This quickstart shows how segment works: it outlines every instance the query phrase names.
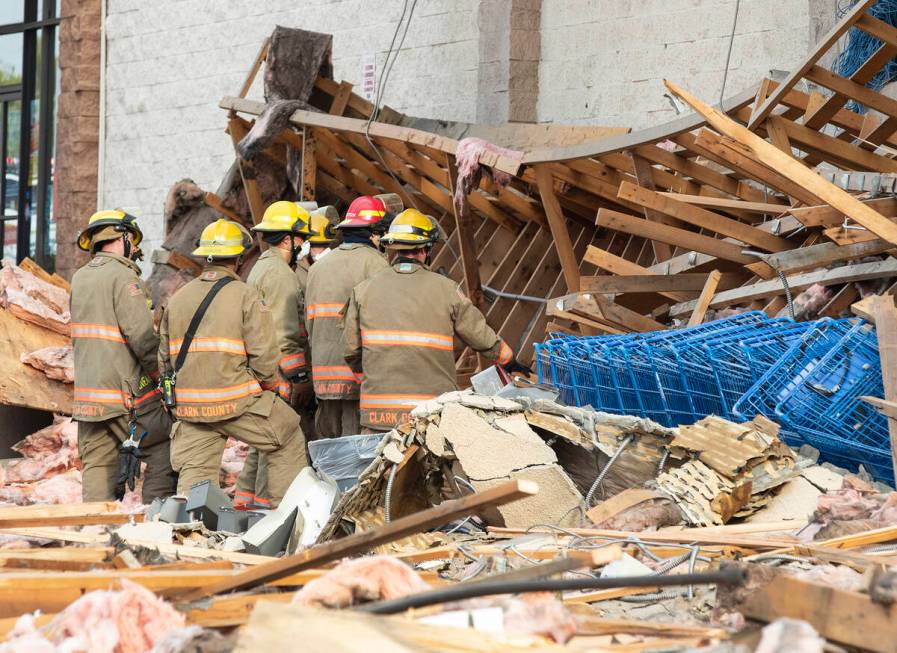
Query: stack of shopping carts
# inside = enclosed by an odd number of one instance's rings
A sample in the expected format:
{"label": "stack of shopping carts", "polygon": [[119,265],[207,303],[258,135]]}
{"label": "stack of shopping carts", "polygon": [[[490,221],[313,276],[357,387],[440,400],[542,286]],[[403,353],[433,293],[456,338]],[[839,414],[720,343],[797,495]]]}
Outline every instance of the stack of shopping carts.
{"label": "stack of shopping carts", "polygon": [[783,438],[795,447],[807,442],[819,450],[823,459],[855,470],[860,463],[876,477],[893,483],[887,419],[859,396],[883,397],[881,370],[874,327],[860,320],[822,320],[800,323],[781,318],[770,318],[761,312],[751,312],[693,327],[658,332],[598,337],[557,336],[535,346],[539,380],[557,387],[564,402],[613,413],[642,415],[668,426],[690,424],[712,413],[739,422],[761,414],[781,424]]}

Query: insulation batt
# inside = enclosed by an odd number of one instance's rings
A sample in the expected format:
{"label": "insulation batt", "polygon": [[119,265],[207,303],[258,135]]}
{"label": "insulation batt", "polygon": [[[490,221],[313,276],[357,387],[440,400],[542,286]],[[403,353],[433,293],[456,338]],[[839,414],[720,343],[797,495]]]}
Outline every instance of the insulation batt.
{"label": "insulation batt", "polygon": [[810,624],[801,620],[789,618],[781,618],[763,628],[761,639],[754,653],[823,653],[825,642]]}
{"label": "insulation batt", "polygon": [[821,495],[817,501],[817,509],[814,515],[814,522],[822,526],[813,537],[817,540],[848,535],[867,530],[897,525],[897,492],[881,493],[876,488],[854,476],[847,476],[842,487],[838,490]]}
{"label": "insulation batt", "polygon": [[50,426],[28,436],[13,446],[13,450],[22,455],[24,459],[11,462],[8,466],[7,480],[14,482],[27,482],[45,479],[73,468],[80,469],[81,465],[78,455],[77,442],[77,423],[69,418],[57,420]]}
{"label": "insulation batt", "polygon": [[9,310],[18,318],[53,330],[65,334],[69,334],[70,313],[68,309],[70,295],[63,289],[48,283],[21,269],[11,261],[4,259],[0,271],[0,306]]}
{"label": "insulation batt", "polygon": [[431,589],[411,567],[400,561],[387,556],[373,556],[341,562],[337,567],[306,585],[294,595],[293,603],[306,607],[319,607],[342,608],[364,602],[399,598]]}
{"label": "insulation batt", "polygon": [[37,634],[32,621],[30,625],[22,619],[17,623],[10,640],[0,646],[0,653],[30,653],[34,651],[44,651],[60,653],[143,653],[151,649],[170,632],[184,627],[185,618],[180,612],[148,590],[134,583],[122,579],[120,591],[96,591],[86,594],[65,608],[44,630],[46,638]]}
{"label": "insulation batt", "polygon": [[249,450],[248,445],[232,438],[228,438],[222,458],[219,476],[219,483],[224,490],[229,494],[233,493],[237,478],[242,470]]}
{"label": "insulation batt", "polygon": [[69,384],[74,384],[74,363],[72,346],[66,347],[47,347],[25,354],[20,357],[21,362],[42,371],[50,379]]}
{"label": "insulation batt", "polygon": [[484,169],[489,172],[497,185],[506,187],[510,182],[510,176],[506,173],[481,166],[479,160],[484,153],[489,152],[520,160],[524,156],[522,152],[498,146],[480,138],[468,137],[459,141],[455,154],[458,174],[456,182],[454,199],[456,207],[461,206],[463,200],[479,183],[481,173]]}
{"label": "insulation batt", "polygon": [[[796,320],[807,319],[818,314],[818,313],[831,299],[833,295],[833,290],[819,284],[813,284],[794,298],[793,303]],[[787,307],[782,310],[787,312]]]}

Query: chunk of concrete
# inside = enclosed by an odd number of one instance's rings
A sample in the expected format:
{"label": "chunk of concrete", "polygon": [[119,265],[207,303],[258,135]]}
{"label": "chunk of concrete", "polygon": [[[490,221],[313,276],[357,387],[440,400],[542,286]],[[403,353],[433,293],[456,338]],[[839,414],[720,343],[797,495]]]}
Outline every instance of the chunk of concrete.
{"label": "chunk of concrete", "polygon": [[460,465],[469,479],[483,481],[491,479],[505,479],[516,470],[535,465],[549,465],[557,462],[556,454],[534,432],[513,434],[494,428],[470,409],[458,404],[447,404],[442,411],[439,427],[446,441],[450,443]]}
{"label": "chunk of concrete", "polygon": [[[572,482],[558,464],[546,464],[515,471],[509,475],[510,480],[530,480],[536,482],[540,488],[538,494],[494,509],[484,514],[490,524],[516,528],[528,528],[535,525],[548,524],[570,527],[579,525],[583,506],[583,498]],[[508,477],[484,481],[472,480],[472,484],[477,491],[481,492],[506,482]]]}
{"label": "chunk of concrete", "polygon": [[133,524],[126,524],[118,528],[114,531],[121,539],[126,540],[139,541],[142,543],[150,542],[168,544],[172,543],[173,532],[173,528],[171,524],[159,521],[152,521]]}

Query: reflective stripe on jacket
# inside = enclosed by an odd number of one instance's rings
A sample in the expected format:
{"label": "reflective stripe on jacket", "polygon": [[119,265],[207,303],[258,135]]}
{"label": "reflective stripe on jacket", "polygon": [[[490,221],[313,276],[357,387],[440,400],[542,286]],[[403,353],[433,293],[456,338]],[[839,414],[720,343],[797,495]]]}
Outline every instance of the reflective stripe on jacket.
{"label": "reflective stripe on jacket", "polygon": [[315,394],[321,399],[353,399],[359,397],[360,379],[347,365],[343,357],[345,346],[341,313],[354,287],[366,279],[388,267],[386,260],[375,248],[361,244],[342,244],[309,268],[306,294],[306,318],[312,357],[312,372]]}
{"label": "reflective stripe on jacket", "polygon": [[390,428],[408,419],[410,411],[419,403],[456,388],[454,341],[455,335],[472,349],[501,364],[509,363],[514,353],[486,322],[482,313],[463,295],[455,282],[405,259],[358,285],[354,290],[347,310],[345,322],[345,360],[355,372],[365,372],[360,395],[361,425],[373,428]]}
{"label": "reflective stripe on jacket", "polygon": [[278,373],[279,351],[276,344],[270,309],[263,303],[255,290],[239,280],[236,274],[224,267],[212,265],[172,296],[164,313],[160,327],[159,361],[161,369],[168,371],[172,369],[188,326],[200,304],[215,282],[226,275],[238,279],[223,287],[211,303],[202,320],[181,368],[176,375],[175,394],[177,403],[175,414],[178,419],[190,422],[211,422],[234,418],[244,412],[254,397],[266,390],[277,391],[280,380]]}
{"label": "reflective stripe on jacket", "polygon": [[140,407],[159,397],[156,385],[158,366],[156,355],[159,340],[153,329],[153,319],[148,300],[148,292],[136,264],[122,256],[101,252],[76,272],[72,280],[71,303],[71,327],[74,355],[74,386],[73,417],[81,421],[101,421],[127,414],[131,401]]}

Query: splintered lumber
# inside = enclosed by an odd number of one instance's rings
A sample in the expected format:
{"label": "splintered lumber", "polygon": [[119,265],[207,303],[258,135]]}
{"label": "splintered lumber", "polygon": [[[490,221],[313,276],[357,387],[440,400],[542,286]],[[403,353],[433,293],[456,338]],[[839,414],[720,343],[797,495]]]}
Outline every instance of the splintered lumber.
{"label": "splintered lumber", "polygon": [[72,414],[72,386],[56,381],[48,379],[44,373],[21,362],[20,355],[48,347],[65,347],[70,345],[70,339],[63,335],[17,319],[10,311],[0,309],[0,339],[4,344],[0,353],[0,404],[23,406],[55,413]]}
{"label": "splintered lumber", "polygon": [[538,491],[538,485],[525,479],[509,482],[479,493],[444,502],[432,508],[412,514],[374,529],[315,546],[293,555],[254,567],[225,580],[209,584],[177,597],[181,600],[189,601],[224,592],[246,589],[279,579],[302,570],[322,565],[350,555],[366,552],[373,548],[471,514],[485,508],[499,506],[535,495]]}
{"label": "splintered lumber", "polygon": [[540,564],[524,567],[503,573],[484,577],[467,583],[498,582],[528,580],[548,577],[579,569],[591,569],[602,566],[619,559],[622,555],[622,549],[618,544],[589,551],[570,551],[564,556]]}
{"label": "splintered lumber", "polygon": [[[845,222],[844,214],[837,209],[826,205],[789,208],[788,212],[807,227],[815,227],[819,226],[830,227],[837,227]],[[883,197],[875,199],[863,200],[863,203],[890,219],[897,215],[897,198],[891,197]]]}
{"label": "splintered lumber", "polygon": [[[897,308],[892,295],[877,295],[872,298],[871,305],[875,326],[882,372],[884,392],[884,400],[890,402],[897,402]],[[888,417],[888,424],[893,471],[897,477],[897,420]]]}
{"label": "splintered lumber", "polygon": [[113,502],[96,502],[70,505],[40,505],[5,507],[0,507],[0,529],[21,528],[32,526],[56,526],[110,524],[122,524],[131,521],[143,521],[144,515],[133,515],[117,512],[117,505]]}
{"label": "splintered lumber", "polygon": [[830,585],[806,581],[781,573],[766,585],[748,594],[737,609],[748,617],[767,622],[771,622],[783,617],[805,620],[823,637],[860,649],[885,653],[892,653],[897,639],[897,602],[889,605],[874,602],[869,595],[837,588]]}
{"label": "splintered lumber", "polygon": [[[691,543],[718,546],[733,546],[764,551],[783,547],[791,547],[798,543],[797,538],[789,536],[765,537],[752,537],[736,534],[713,532],[701,532],[701,529],[686,529],[681,532],[670,533],[661,531],[648,533],[602,529],[576,528],[564,528],[566,532],[585,537],[593,536],[597,537],[626,539],[634,536],[647,542],[672,543]],[[564,534],[554,530],[538,528],[526,529],[499,527],[489,527],[489,532],[496,535],[513,536],[531,533],[539,533]]]}
{"label": "splintered lumber", "polygon": [[[888,260],[844,266],[830,270],[823,270],[786,277],[792,293],[805,289],[814,284],[827,286],[864,280],[897,276],[897,259]],[[762,281],[752,285],[716,293],[709,304],[709,308],[718,308],[775,296],[785,293],[781,283],[777,278],[769,281]],[[669,315],[673,317],[690,313],[697,304],[697,300],[671,305]]]}
{"label": "splintered lumber", "polygon": [[674,623],[657,623],[634,619],[615,619],[582,615],[578,615],[576,619],[577,623],[577,636],[615,635],[623,633],[631,635],[661,636],[666,638],[675,637],[693,637],[705,639],[728,639],[729,635],[725,629],[696,625],[685,625]]}
{"label": "splintered lumber", "polygon": [[[670,91],[687,103],[707,120],[709,124],[723,133],[746,146],[757,156],[759,160],[785,177],[809,190],[812,194],[840,211],[884,240],[897,244],[897,225],[807,167],[802,163],[777,148],[727,116],[714,109],[675,84],[667,80],[665,84]],[[751,125],[756,127],[756,122],[752,119]]]}
{"label": "splintered lumber", "polygon": [[775,269],[780,270],[785,273],[801,272],[827,266],[833,263],[842,263],[849,260],[878,255],[895,249],[894,245],[881,239],[876,238],[867,241],[841,246],[835,243],[823,243],[797,248],[787,252],[770,254],[763,259]]}
{"label": "splintered lumber", "polygon": [[688,327],[700,325],[703,321],[707,311],[710,302],[717,288],[721,275],[720,271],[714,270],[709,275],[700,295],[696,301],[695,307],[687,324]]}
{"label": "splintered lumber", "polygon": [[660,192],[663,196],[686,203],[725,211],[766,214],[777,216],[782,214],[786,209],[783,205],[764,202],[754,202],[714,196],[681,194],[673,192]]}

